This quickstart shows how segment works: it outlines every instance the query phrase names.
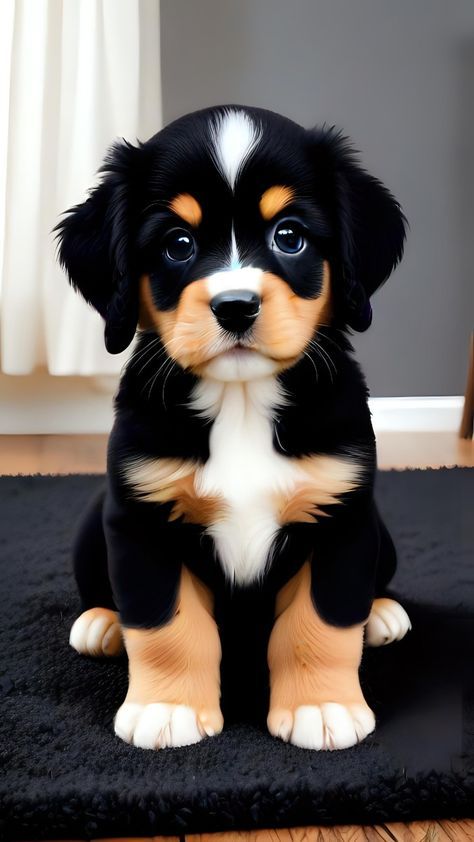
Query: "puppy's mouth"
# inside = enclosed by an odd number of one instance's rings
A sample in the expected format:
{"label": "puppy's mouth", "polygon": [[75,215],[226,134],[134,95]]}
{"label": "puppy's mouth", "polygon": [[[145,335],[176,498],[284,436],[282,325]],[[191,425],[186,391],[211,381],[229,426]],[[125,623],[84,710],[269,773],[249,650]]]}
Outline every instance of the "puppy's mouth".
{"label": "puppy's mouth", "polygon": [[261,352],[258,346],[252,331],[250,330],[244,335],[232,335],[231,333],[220,331],[216,339],[211,344],[208,350],[207,362],[218,357],[225,355],[249,352]]}
{"label": "puppy's mouth", "polygon": [[250,380],[274,373],[275,363],[268,355],[261,350],[251,336],[232,340],[229,336],[226,342],[223,336],[221,347],[214,349],[200,366],[200,374],[219,380]]}
{"label": "puppy's mouth", "polygon": [[227,354],[238,353],[260,353],[254,342],[246,342],[242,340],[237,340],[233,345],[226,349],[221,353]]}

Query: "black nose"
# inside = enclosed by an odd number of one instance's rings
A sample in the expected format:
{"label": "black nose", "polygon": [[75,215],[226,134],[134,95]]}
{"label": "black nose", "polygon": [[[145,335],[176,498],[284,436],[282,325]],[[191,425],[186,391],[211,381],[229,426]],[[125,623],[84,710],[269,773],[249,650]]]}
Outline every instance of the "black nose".
{"label": "black nose", "polygon": [[235,334],[243,334],[250,328],[259,314],[261,303],[260,297],[256,293],[249,290],[228,290],[217,294],[212,299],[210,303],[211,309],[220,325],[226,330]]}

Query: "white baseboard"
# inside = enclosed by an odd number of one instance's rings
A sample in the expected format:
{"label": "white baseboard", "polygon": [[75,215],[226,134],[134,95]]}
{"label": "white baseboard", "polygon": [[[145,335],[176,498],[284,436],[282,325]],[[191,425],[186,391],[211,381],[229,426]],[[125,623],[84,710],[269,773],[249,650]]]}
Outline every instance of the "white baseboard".
{"label": "white baseboard", "polygon": [[112,403],[115,383],[107,378],[53,377],[42,371],[31,376],[0,376],[0,434],[76,434],[109,433],[113,422],[113,414]]}
{"label": "white baseboard", "polygon": [[[81,434],[109,432],[113,421],[112,400],[115,382],[108,378],[88,378],[50,377],[44,372],[33,376],[21,377],[0,376],[0,434]],[[376,397],[369,399],[375,432],[432,431],[457,432],[461,421],[463,402],[462,396],[442,397]]]}
{"label": "white baseboard", "polygon": [[441,396],[437,397],[374,397],[369,400],[372,416],[372,420],[375,432],[402,432],[429,431],[457,433],[460,426],[464,400],[463,396]]}

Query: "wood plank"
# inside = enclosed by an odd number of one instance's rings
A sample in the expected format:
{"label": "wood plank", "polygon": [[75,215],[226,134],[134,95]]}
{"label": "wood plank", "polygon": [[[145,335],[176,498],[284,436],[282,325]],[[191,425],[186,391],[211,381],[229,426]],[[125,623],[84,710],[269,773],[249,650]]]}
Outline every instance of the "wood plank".
{"label": "wood plank", "polygon": [[0,436],[0,474],[33,474],[104,473],[106,458],[107,436],[101,435],[74,436],[66,435],[43,435],[33,436],[25,435]]}
{"label": "wood plank", "polygon": [[[391,823],[374,826],[349,825],[325,827],[319,826],[284,829],[272,829],[253,831],[236,831],[195,834],[187,834],[183,836],[125,837],[89,840],[92,842],[471,842],[474,838],[474,820],[428,820],[409,823]],[[55,840],[55,842],[84,842],[84,840],[72,840]]]}
{"label": "wood plank", "polygon": [[471,842],[474,838],[474,820],[445,821],[427,820],[410,823],[392,823],[374,826],[358,826],[306,827],[287,829],[272,829],[256,831],[234,831],[223,833],[209,833],[185,835],[186,842],[459,842]]}
{"label": "wood plank", "polygon": [[[7,474],[56,473],[60,474],[75,473],[101,473],[105,471],[107,435],[36,435],[0,436],[0,473]],[[394,433],[386,432],[378,435],[378,461],[380,469],[455,466],[474,467],[474,442],[459,438],[453,433]]]}
{"label": "wood plank", "polygon": [[429,467],[433,468],[459,466],[474,467],[474,442],[465,439],[461,439],[453,432],[384,432],[377,435],[378,466],[383,469],[425,468]]}

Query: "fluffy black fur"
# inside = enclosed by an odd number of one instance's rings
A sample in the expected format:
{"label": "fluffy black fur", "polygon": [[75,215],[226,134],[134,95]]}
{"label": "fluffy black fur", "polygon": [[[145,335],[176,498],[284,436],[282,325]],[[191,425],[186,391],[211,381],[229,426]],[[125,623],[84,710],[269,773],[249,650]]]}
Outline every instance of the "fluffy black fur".
{"label": "fluffy black fur", "polygon": [[[113,353],[121,351],[133,340],[138,320],[138,280],[143,273],[150,276],[155,307],[172,311],[188,284],[220,269],[232,223],[244,253],[243,266],[252,264],[281,276],[300,298],[316,298],[320,292],[322,260],[330,263],[334,314],[331,324],[318,332],[318,340],[333,364],[321,365],[313,350],[279,377],[290,400],[274,421],[274,450],[287,455],[364,453],[367,470],[364,484],[318,524],[291,524],[281,530],[272,551],[272,562],[265,580],[254,588],[271,621],[274,594],[306,558],[313,554],[313,598],[318,612],[329,622],[344,627],[365,620],[375,593],[381,594],[395,567],[395,550],[373,502],[373,480],[376,462],[375,445],[364,378],[352,355],[346,329],[365,330],[371,323],[370,295],[385,281],[401,258],[405,233],[404,218],[397,202],[381,183],[362,170],[346,139],[333,129],[305,130],[284,117],[259,109],[243,109],[264,128],[261,141],[240,175],[235,195],[229,190],[209,153],[209,123],[223,111],[219,108],[198,112],[178,120],[138,147],[123,142],[112,147],[102,169],[103,178],[85,203],[70,210],[59,226],[59,257],[74,286],[104,316],[106,348]],[[98,604],[118,607],[125,626],[156,627],[168,620],[174,609],[181,566],[184,562],[214,589],[218,617],[220,597],[229,591],[209,538],[199,525],[167,522],[170,507],[131,500],[120,469],[129,456],[171,456],[205,462],[209,455],[209,424],[189,408],[189,398],[197,376],[175,364],[159,373],[163,350],[152,333],[143,331],[123,375],[116,401],[116,418],[109,445],[107,492],[92,506],[76,547],[76,572],[84,609]],[[308,246],[301,255],[290,260],[269,248],[274,222],[266,224],[257,211],[259,196],[273,184],[292,185],[298,198],[283,213],[303,226]],[[167,232],[179,223],[166,204],[180,192],[192,193],[203,207],[203,221],[196,235],[196,253],[184,267],[169,262],[164,245]]]}

